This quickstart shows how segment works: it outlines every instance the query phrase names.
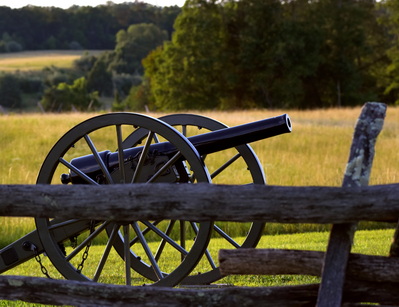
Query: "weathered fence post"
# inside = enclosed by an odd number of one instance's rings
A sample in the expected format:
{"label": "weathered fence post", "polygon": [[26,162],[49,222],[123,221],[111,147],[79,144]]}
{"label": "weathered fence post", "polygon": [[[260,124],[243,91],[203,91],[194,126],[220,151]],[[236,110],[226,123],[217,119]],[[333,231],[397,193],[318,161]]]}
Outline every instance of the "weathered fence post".
{"label": "weathered fence post", "polygon": [[[342,186],[345,187],[356,187],[368,185],[370,173],[375,151],[374,148],[377,137],[382,129],[386,111],[386,104],[371,102],[365,104],[356,125],[351,148]],[[348,259],[357,225],[353,223],[345,224],[334,224],[331,231],[327,250],[324,262],[321,282],[318,295],[317,305],[321,307],[330,307],[341,306],[343,290]]]}
{"label": "weathered fence post", "polygon": [[392,244],[391,245],[389,255],[391,257],[399,257],[399,222],[398,222],[394,235]]}

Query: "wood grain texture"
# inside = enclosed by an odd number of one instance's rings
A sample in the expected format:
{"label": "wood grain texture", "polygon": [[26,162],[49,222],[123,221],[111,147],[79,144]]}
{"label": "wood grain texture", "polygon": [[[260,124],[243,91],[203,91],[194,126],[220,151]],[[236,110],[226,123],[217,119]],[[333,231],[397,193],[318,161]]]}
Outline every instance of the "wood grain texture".
{"label": "wood grain texture", "polygon": [[222,185],[213,185],[205,184],[185,185],[160,184],[108,185],[99,186],[83,185],[0,185],[0,216],[19,216],[94,219],[109,220],[168,219],[190,219],[200,221],[216,220],[223,221],[259,221],[289,223],[342,223],[363,221],[396,221],[399,214],[399,184],[364,187],[347,188],[333,187],[290,187],[255,185],[236,186]]}
{"label": "wood grain texture", "polygon": [[[276,275],[287,274],[321,276],[321,272],[325,253],[317,251],[294,250],[278,249],[262,249],[243,248],[234,250],[220,249],[219,254],[220,271],[224,275],[229,275],[233,274],[242,275],[254,274],[259,275]],[[346,277],[351,280],[356,280],[380,282],[394,282],[399,283],[399,258],[358,254],[350,254],[346,273]]]}
{"label": "wood grain texture", "polygon": [[[243,306],[282,306],[286,307],[309,306],[315,306],[319,284],[273,287],[222,287],[170,288],[141,286],[137,287],[112,285],[88,282],[82,282],[67,280],[57,280],[35,277],[13,276],[0,275],[0,300],[21,300],[27,302],[56,305],[81,306],[89,307],[93,306]],[[349,303],[368,302],[377,302],[387,305],[398,306],[399,299],[398,283],[347,281],[345,285],[343,306],[355,306]]]}

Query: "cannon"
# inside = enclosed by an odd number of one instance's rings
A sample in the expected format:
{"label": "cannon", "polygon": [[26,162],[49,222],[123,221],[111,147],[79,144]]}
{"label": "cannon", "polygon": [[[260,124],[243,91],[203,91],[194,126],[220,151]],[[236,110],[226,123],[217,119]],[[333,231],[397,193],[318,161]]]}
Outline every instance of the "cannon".
{"label": "cannon", "polygon": [[[208,117],[191,114],[177,114],[164,116],[157,119],[146,115],[131,113],[110,113],[91,118],[72,128],[54,145],[43,162],[36,184],[106,184],[165,183],[190,184],[203,182],[207,183],[226,184],[232,176],[241,175],[243,184],[266,184],[263,168],[249,143],[292,131],[290,117],[286,114],[234,127],[229,127]],[[264,223],[197,222],[188,220],[165,220],[120,222],[112,220],[103,221],[74,219],[68,220],[37,218],[35,230],[0,250],[0,274],[32,258],[36,258],[44,275],[50,275],[39,257],[44,253],[59,273],[68,279],[131,285],[142,284],[158,286],[174,286],[178,284],[209,284],[221,278],[214,252],[223,247],[256,247],[264,230]],[[239,226],[245,234],[242,238],[233,238],[228,231]]]}

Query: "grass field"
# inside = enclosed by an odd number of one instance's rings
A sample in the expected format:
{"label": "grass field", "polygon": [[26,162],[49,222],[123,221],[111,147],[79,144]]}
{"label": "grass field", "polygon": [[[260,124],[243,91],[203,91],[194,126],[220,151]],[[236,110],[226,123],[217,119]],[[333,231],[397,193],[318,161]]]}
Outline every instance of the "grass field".
{"label": "grass field", "polygon": [[[268,184],[294,186],[340,186],[348,156],[354,126],[360,113],[360,108],[355,108],[303,111],[269,110],[234,111],[230,112],[201,112],[201,114],[217,119],[231,126],[258,120],[287,112],[291,118],[293,126],[293,133],[255,142],[252,146],[257,154],[267,176]],[[0,184],[34,184],[42,162],[53,145],[65,132],[80,122],[96,114],[71,113],[69,114],[12,114],[0,116],[0,124],[2,128],[0,135]],[[383,131],[379,137],[376,146],[376,154],[369,184],[380,184],[397,183],[399,166],[398,154],[399,142],[399,108],[391,107],[388,111]],[[258,247],[325,250],[328,233],[318,225],[269,225]],[[393,229],[357,231],[354,251],[369,254],[387,255],[393,233]],[[318,278],[291,276],[245,276],[243,277],[227,277],[223,282],[239,285],[249,285],[260,286],[314,282]],[[34,227],[32,219],[0,217],[0,248],[20,237]],[[6,273],[21,275],[41,275],[37,262],[29,262]],[[237,174],[233,174],[227,183],[240,184]],[[155,118],[164,114],[151,113]],[[102,246],[92,246],[93,252]],[[301,232],[297,234],[276,234]],[[369,224],[362,228],[371,228]],[[0,306],[5,306],[1,301]]]}
{"label": "grass field", "polygon": [[[7,53],[0,53],[0,71],[10,72],[15,71],[40,70],[46,67],[51,66],[56,66],[62,68],[72,67],[73,60],[74,61],[82,56],[86,51],[78,50],[79,51],[71,50],[53,50],[49,51],[31,51]],[[92,51],[88,53],[95,55],[102,51]]]}
{"label": "grass field", "polygon": [[[267,110],[224,112],[202,112],[201,114],[211,117],[232,126],[286,113],[290,115],[293,125],[293,133],[255,142],[252,146],[257,154],[264,168],[269,185],[305,185],[340,186],[347,160],[355,123],[360,112],[360,108],[350,109],[339,109],[304,111]],[[2,146],[0,153],[0,184],[33,184],[43,161],[45,157],[57,140],[66,132],[80,122],[96,114],[91,114],[69,113],[71,114],[13,114],[0,116],[0,124],[2,128],[0,139]],[[389,108],[383,131],[379,137],[376,146],[376,154],[369,184],[381,184],[398,182],[398,176],[399,162],[397,158],[397,150],[399,146],[399,123],[397,119],[399,115],[399,108]],[[164,115],[153,113],[155,117]],[[232,184],[240,182],[234,182],[234,176]]]}
{"label": "grass field", "polygon": [[[260,248],[276,248],[283,249],[287,248],[292,249],[324,251],[328,240],[328,233],[324,232],[305,233],[285,235],[268,236],[264,236],[258,246]],[[319,282],[319,277],[314,276],[292,275],[278,275],[274,276],[254,275],[235,275],[228,276],[218,281],[218,283],[239,286],[250,286],[252,287],[269,286],[294,285]],[[393,230],[375,230],[373,231],[358,231],[356,234],[353,247],[352,252],[373,255],[387,255],[393,232]],[[35,260],[31,260],[7,272],[8,275],[36,276],[43,277],[39,265]],[[124,266],[116,256],[103,283],[120,283],[121,279],[115,272],[115,266]],[[47,257],[42,257],[43,263],[49,270],[50,275],[54,278],[60,278],[59,273],[52,268]],[[38,304],[31,304],[23,302],[13,302],[11,306],[38,306]],[[139,285],[145,282],[142,278],[133,272],[133,280]],[[92,246],[90,253],[100,253],[103,247],[99,246]],[[11,301],[0,301],[0,306],[10,306]],[[174,264],[174,260],[170,258],[166,260],[172,267]],[[217,253],[217,250],[211,250],[211,253]],[[220,248],[224,247],[221,241]],[[89,265],[88,270],[93,269]]]}
{"label": "grass field", "polygon": [[[264,236],[257,247],[261,248],[274,248],[285,249],[304,250],[325,251],[328,238],[328,232],[314,232],[310,233],[290,234],[283,235]],[[360,253],[370,255],[388,255],[389,248],[393,232],[392,230],[375,230],[371,231],[363,230],[356,233],[353,249],[353,253]],[[246,277],[247,280],[242,280],[237,276],[229,276],[222,279],[219,283],[223,283],[246,286],[275,286],[281,283],[280,277],[264,276],[265,281],[260,284],[255,280],[263,277],[258,276],[251,281],[250,276]],[[39,264],[34,260],[29,261],[7,272],[7,274],[16,275],[43,276],[40,270]],[[42,257],[44,265],[49,268],[49,274],[53,277],[61,278],[58,272],[51,268],[49,261],[46,257]],[[297,277],[291,276],[291,277],[286,276],[287,284],[293,284],[304,283]],[[215,239],[219,243],[214,245],[220,248],[230,248],[224,240]],[[93,246],[89,253],[100,253],[103,248],[102,246]],[[175,259],[169,257],[167,262],[173,267],[176,263]],[[218,249],[210,249],[211,255],[217,255]],[[105,276],[103,282],[107,283],[112,281]],[[201,271],[201,263],[197,269],[193,274]],[[116,280],[115,283],[123,283],[123,280]],[[109,270],[116,270],[115,266],[111,266]],[[139,284],[145,282],[144,278]],[[315,282],[315,277],[311,277]]]}
{"label": "grass field", "polygon": [[[264,169],[268,183],[272,185],[305,186],[317,185],[326,186],[340,186],[346,164],[354,126],[360,112],[360,108],[305,111],[289,111],[293,125],[293,133],[256,142],[252,145]],[[61,136],[72,127],[95,114],[72,113],[68,114],[13,114],[0,116],[0,124],[2,128],[0,135],[0,143],[2,147],[0,151],[0,184],[34,184],[41,165],[50,149]],[[389,108],[384,128],[376,144],[376,154],[369,184],[385,184],[398,182],[399,159],[397,159],[399,144],[399,125],[396,119],[399,118],[399,108]],[[268,111],[263,109],[253,111],[219,112],[203,112],[202,114],[219,120],[231,126],[282,114],[285,110]],[[0,247],[18,238],[33,227],[31,219],[13,219],[6,218],[7,222],[3,221],[0,225],[0,230],[4,235],[0,240]],[[276,225],[267,233],[292,233],[300,230],[297,225]],[[235,184],[240,184],[239,169],[222,183]],[[326,228],[315,225],[310,225],[305,229],[312,230],[321,230]],[[150,114],[156,117],[164,114]]]}

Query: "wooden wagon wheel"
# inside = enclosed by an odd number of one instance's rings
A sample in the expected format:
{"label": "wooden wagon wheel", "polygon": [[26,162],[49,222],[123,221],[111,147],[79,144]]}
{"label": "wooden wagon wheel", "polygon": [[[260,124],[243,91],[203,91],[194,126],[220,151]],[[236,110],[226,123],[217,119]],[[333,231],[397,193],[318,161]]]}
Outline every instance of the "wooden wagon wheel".
{"label": "wooden wagon wheel", "polygon": [[[207,167],[211,172],[212,181],[221,184],[228,184],[235,183],[230,180],[238,174],[244,177],[247,172],[245,185],[249,183],[262,184],[266,183],[263,169],[256,155],[252,149],[248,144],[244,144],[232,149],[212,154],[217,157],[218,164],[212,168],[207,162],[213,158],[208,156],[201,157]],[[213,227],[213,237],[224,239],[228,244],[229,248],[247,248],[256,247],[262,235],[264,227],[264,223],[260,222],[252,223],[238,223],[216,222]],[[189,137],[195,134],[223,129],[229,127],[224,124],[208,117],[192,114],[174,114],[161,117],[159,119],[171,125],[180,131],[184,136]],[[204,255],[200,271],[194,270],[192,275],[186,277],[182,282],[184,284],[208,284],[214,282],[222,277],[219,270],[216,257],[209,252],[210,249],[215,250],[219,249],[215,240],[211,239],[209,247]],[[140,143],[145,136],[145,131],[135,130],[124,142],[124,147],[132,147]],[[239,227],[245,235],[240,239],[235,239],[228,232],[235,227]],[[241,159],[241,164],[238,169],[233,169],[232,165],[239,163]],[[118,247],[121,256],[123,248],[121,243]]]}
{"label": "wooden wagon wheel", "polygon": [[[113,280],[107,281],[103,273],[106,266],[111,266],[111,271],[117,278],[123,275],[125,284],[135,284],[135,278],[132,274],[131,268],[149,279],[144,282],[162,286],[173,286],[177,284],[191,272],[206,250],[213,224],[209,222],[198,224],[190,221],[191,229],[176,233],[171,233],[170,221],[132,221],[128,223],[113,221],[74,220],[61,221],[38,218],[35,223],[45,252],[59,272],[67,279],[84,280],[117,283]],[[37,184],[58,184],[60,174],[70,171],[81,181],[92,184],[106,184],[140,182],[169,182],[179,177],[180,182],[211,182],[210,176],[196,150],[184,136],[171,126],[159,120],[143,115],[131,113],[112,113],[91,118],[71,129],[55,144],[44,161],[37,180]],[[150,180],[145,157],[149,154],[146,150],[150,144],[163,139],[173,144],[178,150],[174,158],[156,157],[155,161],[163,165],[151,166],[155,174]],[[129,161],[121,154],[126,147],[125,135],[129,135],[138,130],[145,133],[144,144],[134,144],[142,147],[139,156]],[[97,161],[97,166],[102,174],[94,179],[84,175],[70,160],[87,154]],[[110,172],[103,164],[103,149],[117,148],[119,166]],[[95,239],[102,235],[108,239],[104,249],[99,255],[90,252],[90,246],[95,244]],[[115,265],[110,256],[112,245],[122,254],[124,265]],[[181,174],[176,177],[176,169],[166,164],[169,160],[183,168],[187,179]],[[88,262],[94,263],[97,269],[90,271]],[[168,263],[166,255],[171,259],[177,261],[176,265]],[[133,164],[130,168],[119,167],[127,163]],[[152,240],[158,240],[158,244],[151,244]],[[63,181],[68,182],[64,176]]]}

